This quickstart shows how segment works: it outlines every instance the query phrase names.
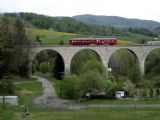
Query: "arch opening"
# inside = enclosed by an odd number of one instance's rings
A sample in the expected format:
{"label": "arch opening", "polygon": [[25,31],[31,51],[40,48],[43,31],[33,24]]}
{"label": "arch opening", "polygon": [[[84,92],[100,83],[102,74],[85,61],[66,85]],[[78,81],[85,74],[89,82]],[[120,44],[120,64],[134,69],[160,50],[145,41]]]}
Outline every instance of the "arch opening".
{"label": "arch opening", "polygon": [[74,56],[72,58],[70,67],[72,75],[73,74],[79,75],[81,71],[81,67],[88,61],[95,60],[101,62],[102,62],[100,55],[95,51],[91,49],[83,49],[74,54]]}
{"label": "arch opening", "polygon": [[159,74],[160,70],[160,48],[155,48],[157,49],[154,49],[146,56],[145,61],[145,66],[144,64],[145,68],[145,75],[149,77],[153,77],[160,76]]}
{"label": "arch opening", "polygon": [[112,68],[110,69],[112,74],[113,75],[117,77],[127,77],[125,78],[132,80],[130,81],[136,82],[140,79],[140,75],[139,62],[137,55],[131,50],[129,49],[124,48],[120,49],[114,52],[109,59],[108,66],[108,68]]}
{"label": "arch opening", "polygon": [[43,50],[37,53],[32,62],[32,74],[39,72],[43,74],[48,74],[56,78],[57,79],[63,79],[64,73],[64,61],[62,57],[57,51],[49,49],[45,49],[47,50]]}

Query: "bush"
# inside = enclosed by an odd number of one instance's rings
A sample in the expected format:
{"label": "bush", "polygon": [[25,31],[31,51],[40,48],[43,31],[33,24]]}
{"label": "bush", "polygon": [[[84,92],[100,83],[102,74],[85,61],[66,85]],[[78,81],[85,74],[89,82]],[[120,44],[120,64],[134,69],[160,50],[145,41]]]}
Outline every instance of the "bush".
{"label": "bush", "polygon": [[99,76],[100,74],[101,78],[106,79],[107,77],[107,72],[102,62],[99,61],[95,59],[91,59],[93,60],[88,60],[86,63],[81,66],[80,70],[80,74],[86,73],[87,71],[91,71],[92,70],[93,71],[94,70],[99,73]]}
{"label": "bush", "polygon": [[159,97],[160,95],[160,89],[156,89],[156,97]]}
{"label": "bush", "polygon": [[154,81],[149,79],[143,79],[141,82],[141,86],[146,89],[149,88],[147,89],[152,88],[154,87]]}
{"label": "bush", "polygon": [[154,87],[160,87],[160,76],[154,76],[152,79],[153,82],[154,80]]}
{"label": "bush", "polygon": [[63,81],[62,83],[61,90],[61,95],[63,98],[70,99],[76,99],[81,98],[81,90],[79,84],[79,80],[77,76],[71,75],[73,76],[66,76]]}
{"label": "bush", "polygon": [[111,80],[111,78],[107,80],[104,81],[106,96],[107,98],[111,98],[111,99],[115,98],[115,92],[118,91],[124,91],[130,95],[131,91],[129,90],[132,88],[128,88],[132,86],[131,85],[127,80],[125,84],[124,85],[124,80],[123,79],[119,79],[114,77],[113,76]]}
{"label": "bush", "polygon": [[105,82],[104,80],[105,89],[106,97],[109,98],[115,98],[115,88],[114,90],[115,86],[115,83],[110,80],[106,80]]}
{"label": "bush", "polygon": [[143,92],[143,94],[141,94],[145,97],[148,97],[149,93],[149,90],[148,89],[144,89]]}
{"label": "bush", "polygon": [[154,93],[153,89],[150,89],[149,93],[150,97],[154,97]]}
{"label": "bush", "polygon": [[84,72],[80,70],[83,65],[87,63],[85,62],[95,59],[98,61],[100,61],[100,57],[93,51],[89,49],[87,49],[79,51],[77,54],[76,53],[72,60],[71,67],[71,71],[73,74],[80,75],[80,72]]}
{"label": "bush", "polygon": [[15,87],[12,81],[13,80],[3,80],[1,81],[0,82],[0,94],[5,95],[13,95],[15,92]]}
{"label": "bush", "polygon": [[128,77],[133,83],[137,84],[140,80],[140,73],[138,67],[133,67],[129,70],[128,71]]}
{"label": "bush", "polygon": [[64,45],[65,44],[63,40],[61,40],[59,44],[62,45]]}
{"label": "bush", "polygon": [[80,85],[84,96],[87,92],[88,93],[95,94],[105,91],[105,87],[103,83],[103,78],[99,72],[95,70],[91,70],[89,71],[84,73],[80,75]]}
{"label": "bush", "polygon": [[49,72],[49,67],[48,62],[44,62],[40,63],[40,64],[39,68],[40,72],[45,73]]}

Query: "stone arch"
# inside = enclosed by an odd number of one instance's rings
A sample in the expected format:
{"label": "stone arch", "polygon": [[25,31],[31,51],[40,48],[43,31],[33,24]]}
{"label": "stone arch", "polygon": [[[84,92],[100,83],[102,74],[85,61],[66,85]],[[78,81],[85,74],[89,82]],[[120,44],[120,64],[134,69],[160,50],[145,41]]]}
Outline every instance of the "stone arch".
{"label": "stone arch", "polygon": [[146,52],[146,53],[143,59],[144,59],[144,72],[146,72],[146,67],[145,69],[146,65],[146,61],[150,54],[156,50],[158,50],[159,49],[160,51],[160,45],[159,47],[153,48],[147,51]]}
{"label": "stone arch", "polygon": [[138,55],[134,50],[135,49],[127,48],[123,47],[125,48],[121,47],[110,51],[110,54],[107,61],[107,65],[109,68],[109,63],[113,54],[120,50],[126,50],[130,52],[134,57],[135,59],[135,61],[137,64],[140,71],[140,59]]}
{"label": "stone arch", "polygon": [[[36,50],[32,52],[30,59],[30,71],[31,69],[30,74],[31,77],[32,73],[32,67],[33,61],[39,53],[43,52],[44,51],[49,51],[57,53],[58,57],[57,59],[60,59],[59,61],[57,60],[56,62],[60,62],[58,61],[63,62],[62,63],[62,66],[61,66],[63,70],[61,74],[64,74],[65,70],[65,65],[64,56],[61,54],[62,53],[57,50],[52,48],[44,48],[42,49],[33,49]],[[59,69],[58,67],[57,69]]]}
{"label": "stone arch", "polygon": [[145,51],[145,55],[143,59],[144,59],[145,62],[146,60],[146,59],[149,55],[150,53],[157,49],[160,49],[160,45],[159,47],[149,49],[148,51]]}
{"label": "stone arch", "polygon": [[71,66],[72,68],[72,63],[76,55],[80,52],[84,50],[88,50],[94,52],[100,61],[103,62],[103,60],[101,56],[95,49],[89,48],[82,48],[84,49],[80,49],[75,52],[74,53],[71,58],[70,63],[70,71],[72,69]]}

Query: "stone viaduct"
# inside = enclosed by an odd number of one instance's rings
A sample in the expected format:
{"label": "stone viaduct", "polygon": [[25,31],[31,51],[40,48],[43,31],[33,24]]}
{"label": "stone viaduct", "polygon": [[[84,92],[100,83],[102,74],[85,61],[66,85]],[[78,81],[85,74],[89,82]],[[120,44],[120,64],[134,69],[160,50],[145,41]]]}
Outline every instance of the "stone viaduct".
{"label": "stone viaduct", "polygon": [[72,59],[76,53],[82,50],[87,49],[93,50],[93,51],[97,53],[97,54],[101,59],[103,63],[107,68],[108,66],[109,60],[112,54],[118,50],[122,49],[126,49],[130,51],[134,54],[137,59],[139,64],[140,70],[141,75],[143,75],[145,70],[145,60],[149,53],[155,49],[160,48],[160,46],[143,45],[129,46],[121,46],[115,45],[117,46],[38,46],[32,47],[30,54],[30,73],[32,73],[32,62],[35,56],[40,52],[44,50],[53,50],[59,53],[63,59],[64,65],[64,70],[65,74],[68,74],[70,72],[70,68]]}

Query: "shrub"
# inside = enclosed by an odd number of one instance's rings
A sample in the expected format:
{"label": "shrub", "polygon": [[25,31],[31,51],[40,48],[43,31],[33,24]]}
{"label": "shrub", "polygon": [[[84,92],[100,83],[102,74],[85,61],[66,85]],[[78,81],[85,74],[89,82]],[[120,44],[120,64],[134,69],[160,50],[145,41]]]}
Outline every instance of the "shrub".
{"label": "shrub", "polygon": [[49,72],[49,66],[47,62],[44,62],[40,63],[40,64],[39,68],[40,72],[45,73]]}
{"label": "shrub", "polygon": [[84,96],[86,93],[96,94],[95,93],[99,92],[103,92],[105,88],[105,87],[103,83],[103,78],[99,72],[95,70],[92,70],[88,71],[80,75],[80,85]]}
{"label": "shrub", "polygon": [[2,80],[0,83],[0,94],[9,95],[11,95],[15,93],[15,87],[12,81],[13,80]]}
{"label": "shrub", "polygon": [[63,98],[70,99],[77,99],[81,97],[81,90],[79,84],[79,80],[77,76],[71,75],[73,76],[66,76],[63,81],[62,83],[61,90],[61,95]]}
{"label": "shrub", "polygon": [[149,93],[150,97],[154,97],[154,93],[153,89],[150,89]]}
{"label": "shrub", "polygon": [[98,72],[101,77],[101,78],[106,79],[107,75],[106,72],[107,74],[107,72],[102,62],[99,61],[95,59],[91,59],[93,60],[88,60],[86,63],[81,66],[80,70],[80,74],[82,74],[88,71],[92,71],[91,70],[93,71],[94,70]]}
{"label": "shrub", "polygon": [[138,67],[134,67],[129,70],[128,71],[128,77],[133,83],[137,84],[140,80],[140,73]]}
{"label": "shrub", "polygon": [[135,92],[134,85],[130,80],[128,80],[124,83],[124,87],[123,87],[125,91],[129,93],[128,95],[131,96],[133,96]]}
{"label": "shrub", "polygon": [[156,89],[156,97],[160,96],[160,89]]}
{"label": "shrub", "polygon": [[124,91],[130,95],[132,94],[131,88],[132,90],[132,84],[128,81],[127,80],[125,84],[124,85],[124,80],[123,79],[119,79],[114,77],[113,76],[111,80],[111,78],[107,80],[104,81],[106,96],[108,98],[115,98],[115,92],[118,91],[122,91],[120,90]]}
{"label": "shrub", "polygon": [[141,94],[145,97],[148,97],[149,93],[148,89],[144,89],[143,92],[143,94]]}
{"label": "shrub", "polygon": [[59,44],[62,45],[64,45],[65,44],[63,40],[61,40]]}
{"label": "shrub", "polygon": [[105,89],[106,97],[109,98],[114,98],[115,96],[115,88],[114,90],[115,86],[115,83],[110,80],[106,80],[104,81]]}

